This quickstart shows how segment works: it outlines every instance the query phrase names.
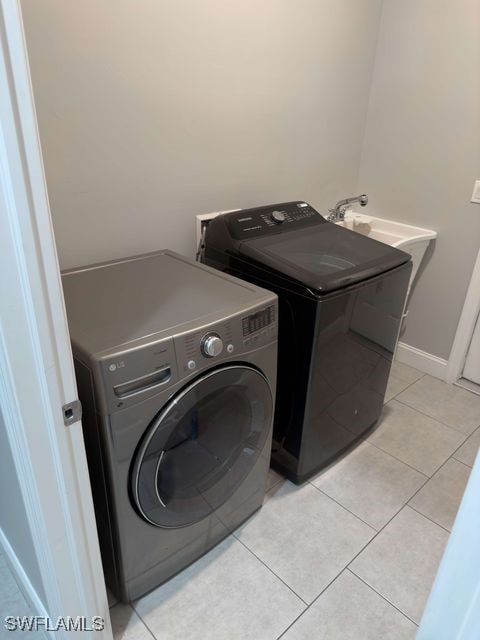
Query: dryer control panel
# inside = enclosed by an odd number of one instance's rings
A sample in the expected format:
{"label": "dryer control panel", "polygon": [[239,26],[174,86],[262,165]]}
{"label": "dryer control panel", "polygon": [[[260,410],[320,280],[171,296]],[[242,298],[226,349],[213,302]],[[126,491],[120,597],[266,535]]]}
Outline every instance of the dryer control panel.
{"label": "dryer control panel", "polygon": [[278,233],[285,225],[290,229],[300,228],[305,226],[326,223],[325,219],[308,203],[299,201],[273,205],[253,209],[243,210],[228,214],[227,222],[231,235],[235,238],[240,240],[269,234]]}
{"label": "dryer control panel", "polygon": [[179,375],[189,374],[204,368],[206,363],[214,365],[218,361],[233,357],[241,359],[243,354],[267,344],[277,339],[278,330],[276,304],[255,308],[246,314],[229,318],[221,322],[209,325],[184,334],[177,335],[174,339]]}

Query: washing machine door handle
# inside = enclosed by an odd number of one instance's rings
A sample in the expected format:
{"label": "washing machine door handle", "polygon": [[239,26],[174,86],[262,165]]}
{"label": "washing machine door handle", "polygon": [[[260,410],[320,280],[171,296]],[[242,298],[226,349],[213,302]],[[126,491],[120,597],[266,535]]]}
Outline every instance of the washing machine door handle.
{"label": "washing machine door handle", "polygon": [[166,451],[162,450],[157,462],[155,474],[155,488],[158,500],[162,507],[166,508],[167,506],[160,495],[159,488],[159,474],[160,466],[164,456],[165,452]]}
{"label": "washing machine door handle", "polygon": [[161,409],[148,428],[134,458],[131,475],[131,494],[135,508],[140,516],[155,526],[176,528],[194,523],[209,515],[227,501],[252,470],[263,451],[269,449],[273,416],[273,396],[267,380],[263,374],[251,365],[225,365],[206,373],[187,385]]}

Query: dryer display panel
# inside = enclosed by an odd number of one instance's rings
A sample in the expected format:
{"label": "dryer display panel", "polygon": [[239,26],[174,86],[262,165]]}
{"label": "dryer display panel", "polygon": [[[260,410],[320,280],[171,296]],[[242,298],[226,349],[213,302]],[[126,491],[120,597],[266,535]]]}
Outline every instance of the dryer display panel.
{"label": "dryer display panel", "polygon": [[272,306],[245,317],[242,320],[243,337],[244,337],[260,330],[272,324],[275,320],[275,307],[273,304]]}

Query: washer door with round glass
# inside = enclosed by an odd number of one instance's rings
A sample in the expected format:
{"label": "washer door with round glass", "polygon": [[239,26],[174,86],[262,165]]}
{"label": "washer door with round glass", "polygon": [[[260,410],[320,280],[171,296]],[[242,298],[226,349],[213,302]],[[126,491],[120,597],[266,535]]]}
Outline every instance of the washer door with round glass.
{"label": "washer door with round glass", "polygon": [[174,396],[155,418],[146,433],[134,460],[132,475],[132,495],[138,511],[149,523],[162,527],[180,527],[199,521],[220,507],[235,491],[253,468],[265,444],[273,420],[273,400],[268,382],[258,370],[245,365],[231,365],[207,373],[195,380]]}

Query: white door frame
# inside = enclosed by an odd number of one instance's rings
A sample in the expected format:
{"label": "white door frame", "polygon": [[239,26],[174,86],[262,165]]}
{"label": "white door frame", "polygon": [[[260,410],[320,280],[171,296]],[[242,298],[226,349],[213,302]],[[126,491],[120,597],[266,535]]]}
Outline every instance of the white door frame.
{"label": "white door frame", "polygon": [[461,377],[469,347],[480,311],[480,250],[479,250],[468,289],[465,301],[448,362],[447,371],[447,382],[454,383]]}
{"label": "white door frame", "polygon": [[[19,577],[25,581],[24,587],[40,614],[47,614],[55,622],[58,617],[99,616],[105,618],[106,630],[87,633],[100,639],[110,640],[112,636],[84,446],[80,421],[68,427],[63,422],[62,405],[77,399],[77,393],[60,277],[45,180],[19,0],[0,0],[0,305],[0,404],[17,472],[47,602],[40,602],[16,558]],[[71,632],[59,631],[51,636],[56,638],[71,637]]]}

